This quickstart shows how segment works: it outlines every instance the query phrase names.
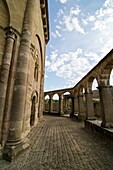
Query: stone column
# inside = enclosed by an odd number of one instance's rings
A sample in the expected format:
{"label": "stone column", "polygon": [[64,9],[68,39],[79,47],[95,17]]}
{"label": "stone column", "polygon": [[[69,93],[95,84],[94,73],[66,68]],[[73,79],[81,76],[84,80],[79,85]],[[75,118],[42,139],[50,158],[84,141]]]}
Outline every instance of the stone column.
{"label": "stone column", "polygon": [[15,77],[14,91],[13,95],[10,121],[10,127],[9,132],[8,139],[4,148],[3,154],[3,158],[7,160],[12,161],[17,154],[28,147],[30,145],[26,141],[22,139],[22,132],[23,118],[25,110],[26,91],[27,81],[28,63],[30,55],[31,38],[33,26],[34,18],[34,7],[36,4],[36,0],[28,0],[27,3],[25,12],[24,17],[22,32],[21,40],[20,44],[19,53],[17,64],[16,76]]}
{"label": "stone column", "polygon": [[52,97],[54,96],[50,96],[49,103],[49,113],[52,113],[53,111],[53,101]]}
{"label": "stone column", "polygon": [[65,97],[64,101],[65,99],[65,114],[68,114],[68,100],[67,96],[63,96]]}
{"label": "stone column", "polygon": [[6,36],[6,42],[4,54],[2,64],[0,76],[0,144],[1,142],[1,138],[3,118],[5,106],[6,94],[8,85],[8,81],[10,69],[12,56],[13,51],[14,43],[16,36],[15,32],[11,29],[9,29],[8,31],[7,29]]}
{"label": "stone column", "polygon": [[72,103],[72,105],[70,117],[72,118],[74,115],[74,97],[71,97]]}
{"label": "stone column", "polygon": [[38,116],[40,120],[43,118],[44,104],[44,74],[43,72],[41,76],[40,87],[40,95],[39,99],[40,97],[39,104],[39,108],[38,113],[39,111]]}
{"label": "stone column", "polygon": [[59,95],[59,114],[60,116],[64,114],[63,111],[63,96],[61,95]]}
{"label": "stone column", "polygon": [[77,114],[78,112],[78,97],[76,96],[74,96],[74,114]]}
{"label": "stone column", "polygon": [[101,126],[104,127],[113,127],[113,108],[112,99],[112,95],[110,90],[110,86],[99,86],[98,89],[99,89],[100,101],[102,113],[102,121]]}
{"label": "stone column", "polygon": [[78,108],[79,112],[78,117],[80,120],[84,120],[86,116],[85,113],[85,107],[83,97],[83,95],[79,94],[78,97]]}
{"label": "stone column", "polygon": [[85,92],[86,104],[86,119],[95,119],[94,116],[94,107],[92,97],[92,92]]}

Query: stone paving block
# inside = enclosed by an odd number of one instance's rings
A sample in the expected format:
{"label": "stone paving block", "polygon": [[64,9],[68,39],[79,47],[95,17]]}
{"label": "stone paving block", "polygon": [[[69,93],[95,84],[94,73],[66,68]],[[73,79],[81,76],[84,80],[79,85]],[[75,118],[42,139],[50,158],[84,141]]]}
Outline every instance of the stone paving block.
{"label": "stone paving block", "polygon": [[31,144],[29,149],[19,155],[14,161],[14,162],[9,163],[4,160],[0,160],[0,170],[113,170],[113,146],[109,145],[95,134],[93,134],[85,129],[83,124],[82,122],[78,122],[69,118],[63,117],[45,116],[45,121],[38,123],[38,125],[32,129],[32,130],[28,136]]}

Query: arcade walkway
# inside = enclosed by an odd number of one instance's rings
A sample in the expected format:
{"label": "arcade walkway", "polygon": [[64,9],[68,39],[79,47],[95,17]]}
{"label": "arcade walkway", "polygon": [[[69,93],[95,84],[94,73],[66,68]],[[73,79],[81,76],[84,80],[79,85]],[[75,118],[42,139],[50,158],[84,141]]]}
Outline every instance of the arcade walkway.
{"label": "arcade walkway", "polygon": [[4,160],[0,160],[0,170],[113,170],[113,147],[107,145],[107,144],[94,134],[94,135],[85,129],[83,123],[63,117],[58,117],[46,116],[44,117],[45,121],[41,122],[33,129],[29,135],[29,138],[31,142],[31,147],[23,153],[17,157],[15,161],[11,163],[7,162]]}

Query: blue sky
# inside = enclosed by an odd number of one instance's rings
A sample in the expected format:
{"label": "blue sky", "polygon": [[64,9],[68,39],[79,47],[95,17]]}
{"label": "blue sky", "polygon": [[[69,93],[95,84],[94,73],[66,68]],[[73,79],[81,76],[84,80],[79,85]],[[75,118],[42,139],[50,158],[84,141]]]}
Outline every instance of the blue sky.
{"label": "blue sky", "polygon": [[45,85],[44,90],[47,91],[72,87],[84,76],[112,49],[113,41],[113,0],[48,0],[49,14],[50,38],[50,40],[46,48],[46,56],[45,79]]}

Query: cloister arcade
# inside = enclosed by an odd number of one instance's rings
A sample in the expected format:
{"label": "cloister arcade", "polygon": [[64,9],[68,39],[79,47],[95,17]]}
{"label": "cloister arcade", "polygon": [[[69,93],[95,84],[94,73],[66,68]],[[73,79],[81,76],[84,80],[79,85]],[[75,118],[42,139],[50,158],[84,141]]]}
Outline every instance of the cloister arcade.
{"label": "cloister arcade", "polygon": [[[71,108],[70,117],[73,117],[74,115],[78,115],[78,119],[87,120],[85,119],[89,120],[96,119],[94,107],[93,92],[92,88],[94,80],[96,80],[98,85],[97,89],[98,89],[99,94],[101,121],[102,119],[101,126],[104,127],[112,127],[113,125],[113,109],[112,96],[110,88],[111,88],[110,83],[110,76],[113,66],[113,50],[111,50],[93,69],[89,71],[87,75],[82,78],[74,87],[65,89],[50,91],[44,93],[44,96],[49,96],[48,105],[48,109],[45,110],[46,112],[53,113],[53,98],[54,94],[57,94],[59,98],[58,103],[59,107],[57,112],[58,112],[60,116],[65,114],[66,110],[66,101],[67,103],[70,98],[71,100]],[[68,95],[64,95],[66,91],[70,93]]]}

